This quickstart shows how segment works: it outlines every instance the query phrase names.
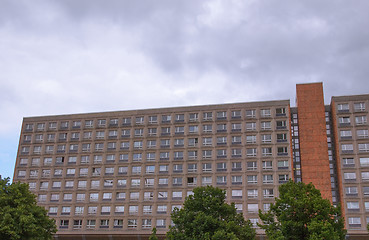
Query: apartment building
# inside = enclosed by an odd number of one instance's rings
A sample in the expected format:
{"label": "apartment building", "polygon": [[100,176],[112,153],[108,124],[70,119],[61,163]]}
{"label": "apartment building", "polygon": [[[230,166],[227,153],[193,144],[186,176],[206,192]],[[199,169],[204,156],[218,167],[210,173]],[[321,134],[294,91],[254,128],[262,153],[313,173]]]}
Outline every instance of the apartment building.
{"label": "apartment building", "polygon": [[31,191],[37,195],[38,204],[46,208],[50,216],[55,219],[58,229],[55,239],[147,239],[153,227],[157,228],[159,235],[164,235],[171,224],[170,214],[175,207],[180,208],[186,196],[191,195],[193,187],[211,185],[227,190],[227,202],[235,203],[237,210],[253,223],[260,237],[264,235],[257,227],[258,209],[267,210],[278,195],[278,186],[292,178],[296,181],[311,182],[321,190],[323,196],[334,203],[342,205],[349,235],[354,237],[367,236],[366,225],[369,219],[369,147],[367,118],[369,102],[369,95],[334,97],[330,106],[324,106],[322,83],[297,85],[297,107],[291,108],[288,100],[182,107],[37,117],[24,118],[21,133],[18,153],[14,175],[14,181],[28,182]]}

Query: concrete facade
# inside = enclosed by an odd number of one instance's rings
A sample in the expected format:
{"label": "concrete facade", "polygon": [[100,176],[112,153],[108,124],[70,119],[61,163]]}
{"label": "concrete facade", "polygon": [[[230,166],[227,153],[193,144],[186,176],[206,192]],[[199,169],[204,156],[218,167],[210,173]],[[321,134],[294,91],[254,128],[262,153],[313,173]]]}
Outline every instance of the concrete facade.
{"label": "concrete facade", "polygon": [[[212,105],[95,113],[24,118],[22,127],[13,181],[29,182],[31,191],[37,195],[38,204],[46,208],[58,226],[57,239],[147,239],[153,227],[157,228],[159,235],[164,236],[171,223],[170,214],[174,207],[180,207],[195,186],[214,185],[227,191],[227,202],[236,204],[237,209],[253,222],[260,237],[264,235],[257,227],[258,209],[267,210],[278,194],[278,186],[291,178],[296,181],[311,182],[334,204],[341,204],[346,218],[346,226],[350,235],[358,237],[367,236],[366,225],[369,220],[369,202],[365,200],[369,193],[369,155],[368,126],[366,121],[369,102],[369,95],[334,97],[330,106],[324,105],[322,83],[297,85],[297,107],[290,107],[289,100]],[[339,125],[349,117],[351,125]]]}

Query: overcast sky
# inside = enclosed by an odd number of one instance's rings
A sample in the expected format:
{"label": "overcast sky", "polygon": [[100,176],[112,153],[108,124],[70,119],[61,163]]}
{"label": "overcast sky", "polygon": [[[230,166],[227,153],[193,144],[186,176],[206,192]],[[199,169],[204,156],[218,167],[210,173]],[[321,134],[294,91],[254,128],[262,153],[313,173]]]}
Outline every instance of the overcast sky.
{"label": "overcast sky", "polygon": [[290,99],[293,106],[295,103],[295,83],[324,82],[326,104],[332,96],[369,93],[369,0],[307,0],[303,1],[289,0],[216,0],[212,1],[186,0],[34,0],[0,0],[0,113],[0,175],[12,178],[18,144],[22,118],[29,116],[163,107],[236,102]]}

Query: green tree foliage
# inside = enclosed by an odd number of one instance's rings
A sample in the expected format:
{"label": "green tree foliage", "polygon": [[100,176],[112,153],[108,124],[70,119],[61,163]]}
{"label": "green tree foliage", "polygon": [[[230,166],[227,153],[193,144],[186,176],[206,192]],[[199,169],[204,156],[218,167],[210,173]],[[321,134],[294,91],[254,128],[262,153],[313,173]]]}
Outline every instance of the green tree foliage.
{"label": "green tree foliage", "polygon": [[35,195],[30,192],[28,188],[28,184],[20,183],[9,183],[9,178],[5,179],[0,179],[0,239],[18,240],[19,239],[25,240],[48,239],[52,239],[52,235],[56,232],[56,227],[54,221],[49,218],[45,209],[36,205]]}
{"label": "green tree foliage", "polygon": [[154,227],[152,230],[152,234],[150,235],[149,240],[158,240],[157,236],[156,235],[157,229]]}
{"label": "green tree foliage", "polygon": [[259,209],[259,216],[263,223],[260,227],[265,230],[269,240],[316,240],[320,239],[331,240],[340,240],[345,238],[346,231],[344,229],[344,220],[341,216],[341,212],[339,207],[334,207],[329,200],[322,198],[320,191],[315,188],[313,184],[295,183],[291,180],[287,183],[279,186],[279,196],[268,212],[262,213]]}
{"label": "green tree foliage", "polygon": [[186,198],[182,209],[175,209],[171,216],[172,220],[174,224],[167,233],[167,239],[174,240],[191,240],[195,239],[202,240],[238,240],[255,239],[255,232],[250,221],[246,221],[241,213],[237,213],[235,206],[225,203],[225,191],[211,186],[205,187],[198,187],[193,190],[194,194]]}

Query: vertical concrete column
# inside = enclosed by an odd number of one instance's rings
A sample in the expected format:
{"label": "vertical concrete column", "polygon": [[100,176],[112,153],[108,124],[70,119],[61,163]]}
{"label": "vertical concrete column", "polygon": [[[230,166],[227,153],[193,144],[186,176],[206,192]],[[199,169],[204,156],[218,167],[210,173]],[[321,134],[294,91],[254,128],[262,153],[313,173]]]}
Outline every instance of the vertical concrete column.
{"label": "vertical concrete column", "polygon": [[317,189],[321,190],[322,197],[332,201],[331,185],[330,180],[330,173],[326,127],[323,88],[322,83],[312,83],[310,84],[297,84],[296,88],[299,128],[300,150],[301,161],[302,181],[305,183],[313,183]]}

